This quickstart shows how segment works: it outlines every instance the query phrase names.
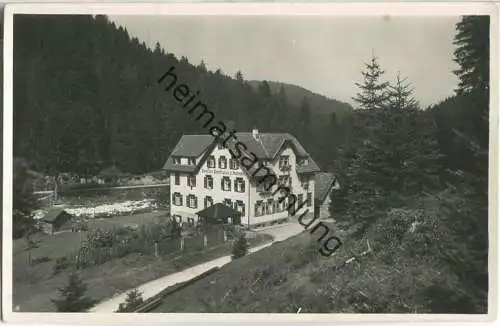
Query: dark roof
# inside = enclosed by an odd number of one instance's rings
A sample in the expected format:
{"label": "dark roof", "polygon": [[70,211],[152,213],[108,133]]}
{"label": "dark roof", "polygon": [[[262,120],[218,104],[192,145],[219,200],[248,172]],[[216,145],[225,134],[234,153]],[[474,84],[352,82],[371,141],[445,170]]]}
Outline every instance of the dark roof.
{"label": "dark roof", "polygon": [[67,213],[63,208],[51,208],[44,217],[43,220],[47,222],[53,222],[62,214],[67,214],[69,215],[68,211]]}
{"label": "dark roof", "polygon": [[108,177],[119,176],[123,174],[115,165],[108,167],[103,170],[99,173],[99,176],[104,177]]}
{"label": "dark roof", "polygon": [[241,217],[242,213],[232,208],[221,203],[217,203],[204,209],[196,213],[198,216],[211,219],[214,219],[222,217],[226,218],[227,217]]}
{"label": "dark roof", "polygon": [[199,157],[207,148],[214,140],[213,136],[206,134],[202,135],[183,135],[172,152],[171,156],[195,157]]}
{"label": "dark roof", "polygon": [[323,172],[321,173],[317,173],[315,176],[315,202],[318,204],[324,203],[323,202],[330,191],[335,184],[336,178],[332,173]]}
{"label": "dark roof", "polygon": [[[289,143],[295,150],[298,157],[303,158],[308,158],[309,162],[306,166],[297,167],[297,173],[317,172],[321,170],[295,137],[287,133],[259,133],[256,139],[251,132],[243,132],[235,134],[237,141],[243,143],[246,147],[248,153],[252,153],[256,155],[259,160],[269,160],[274,159],[285,143]],[[215,140],[213,136],[208,134],[202,135],[186,135],[182,136],[162,169],[171,171],[196,173],[199,168],[204,162],[206,157],[200,160],[198,166],[194,166],[174,165],[172,157],[180,156],[187,157],[199,157],[211,145],[215,145]],[[230,143],[228,147],[233,148]]]}

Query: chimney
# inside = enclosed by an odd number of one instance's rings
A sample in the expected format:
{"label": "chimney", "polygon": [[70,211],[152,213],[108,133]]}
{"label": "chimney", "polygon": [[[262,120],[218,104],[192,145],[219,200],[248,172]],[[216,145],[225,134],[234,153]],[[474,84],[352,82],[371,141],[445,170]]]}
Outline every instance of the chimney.
{"label": "chimney", "polygon": [[258,140],[258,136],[259,132],[258,129],[254,128],[252,131],[252,134],[255,140]]}

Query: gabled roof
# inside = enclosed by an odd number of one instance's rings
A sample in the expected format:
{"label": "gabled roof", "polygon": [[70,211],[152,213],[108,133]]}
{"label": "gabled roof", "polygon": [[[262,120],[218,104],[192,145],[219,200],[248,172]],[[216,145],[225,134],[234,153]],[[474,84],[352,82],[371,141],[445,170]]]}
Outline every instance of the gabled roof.
{"label": "gabled roof", "polygon": [[[308,165],[297,167],[297,173],[318,172],[320,169],[314,161],[294,136],[287,133],[259,133],[257,139],[249,132],[235,133],[237,141],[242,143],[247,147],[247,152],[255,154],[259,160],[273,160],[286,143],[291,145],[299,158],[308,158]],[[170,171],[196,173],[204,162],[215,146],[216,142],[215,138],[211,135],[207,134],[201,135],[186,135],[182,136],[163,168]],[[173,164],[173,157],[179,156],[188,157],[198,157],[205,152],[205,155],[196,166],[176,165]]]}
{"label": "gabled roof", "polygon": [[325,199],[335,184],[336,178],[334,174],[325,172],[315,174],[315,204],[319,204],[323,203]]}
{"label": "gabled roof", "polygon": [[196,213],[198,216],[211,219],[223,218],[232,217],[241,217],[242,213],[222,203],[217,203],[204,209]]}
{"label": "gabled roof", "polygon": [[183,135],[172,152],[170,156],[174,156],[190,157],[199,157],[207,148],[214,140],[213,136],[206,134],[201,135]]}
{"label": "gabled roof", "polygon": [[66,214],[70,215],[62,208],[51,208],[43,218],[44,221],[49,222],[53,222],[62,214]]}

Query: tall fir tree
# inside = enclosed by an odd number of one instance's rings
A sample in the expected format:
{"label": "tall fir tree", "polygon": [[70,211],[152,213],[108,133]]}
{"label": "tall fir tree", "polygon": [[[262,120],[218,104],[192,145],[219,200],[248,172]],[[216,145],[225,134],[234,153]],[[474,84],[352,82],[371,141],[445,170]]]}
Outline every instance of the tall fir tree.
{"label": "tall fir tree", "polygon": [[380,66],[378,62],[378,58],[373,54],[369,63],[365,63],[365,69],[362,73],[363,78],[363,82],[361,83],[356,82],[355,84],[360,90],[353,99],[362,109],[378,109],[384,107],[387,98],[387,94],[386,92],[389,85],[389,82],[380,81],[385,72]]}

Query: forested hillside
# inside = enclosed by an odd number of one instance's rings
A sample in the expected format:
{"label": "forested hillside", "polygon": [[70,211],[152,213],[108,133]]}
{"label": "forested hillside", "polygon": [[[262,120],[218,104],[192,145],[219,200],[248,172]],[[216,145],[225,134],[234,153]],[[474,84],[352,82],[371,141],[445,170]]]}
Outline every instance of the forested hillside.
{"label": "forested hillside", "polygon": [[207,71],[203,63],[191,64],[186,57],[176,58],[175,54],[165,53],[158,43],[153,51],[135,38],[131,39],[126,30],[111,23],[105,16],[45,16],[17,15],[14,24],[14,156],[26,158],[33,170],[52,175],[61,172],[73,172],[91,175],[114,164],[123,172],[138,173],[159,170],[182,134],[206,132],[185,113],[171,94],[164,91],[157,81],[171,66],[175,66],[175,74],[192,89],[200,90],[199,98],[216,114],[217,120],[234,121],[237,131],[248,131],[255,127],[268,132],[290,132],[297,136],[324,169],[332,160],[329,142],[318,142],[314,139],[332,128],[338,129],[335,114],[326,119],[314,119],[315,114],[305,101],[299,110],[291,108],[284,94],[273,94],[267,83],[262,83],[256,90],[244,82],[244,76],[239,72],[232,78],[219,71]]}
{"label": "forested hillside", "polygon": [[[289,104],[293,106],[298,110],[302,104],[304,100],[308,100],[312,114],[313,113],[317,113],[316,119],[321,119],[334,113],[340,122],[347,115],[351,114],[353,109],[350,104],[333,99],[327,98],[327,97],[313,92],[299,86],[280,82],[271,81],[267,81],[273,94],[280,94],[280,92],[284,92]],[[261,83],[261,81],[248,81],[256,90]]]}

